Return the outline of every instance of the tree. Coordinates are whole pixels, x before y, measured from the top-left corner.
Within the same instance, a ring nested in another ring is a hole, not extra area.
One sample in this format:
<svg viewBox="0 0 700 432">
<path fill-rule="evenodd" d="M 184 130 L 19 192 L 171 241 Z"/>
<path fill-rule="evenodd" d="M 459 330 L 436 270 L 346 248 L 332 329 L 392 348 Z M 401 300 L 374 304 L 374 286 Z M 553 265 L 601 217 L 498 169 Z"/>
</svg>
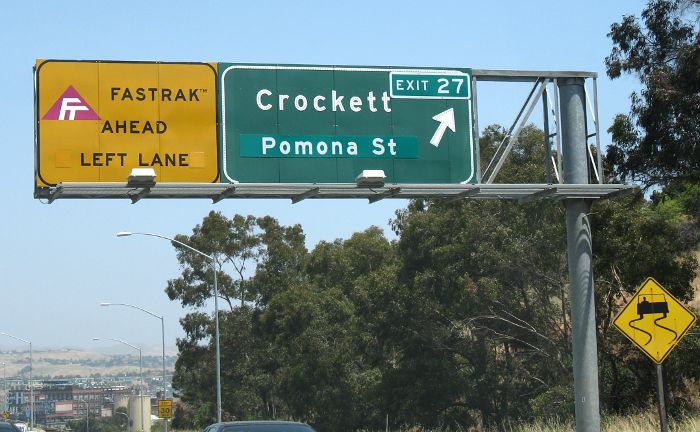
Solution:
<svg viewBox="0 0 700 432">
<path fill-rule="evenodd" d="M 289 416 L 308 420 L 321 430 L 348 431 L 370 427 L 377 428 L 383 424 L 387 406 L 378 391 L 383 363 L 381 333 L 387 329 L 381 325 L 386 300 L 396 278 L 390 267 L 394 259 L 393 247 L 376 227 L 357 233 L 346 241 L 322 242 L 305 258 L 306 283 L 293 285 L 288 289 L 277 293 L 261 315 L 260 330 L 273 346 L 272 352 L 279 364 L 274 373 L 276 394 L 285 404 Z"/>
<path fill-rule="evenodd" d="M 551 414 L 567 414 L 571 404 L 558 398 L 557 403 L 539 403 L 540 410 L 534 413 L 537 397 L 549 393 L 559 395 L 570 380 L 570 357 L 568 343 L 568 296 L 565 290 L 566 268 L 563 207 L 553 202 L 518 203 L 503 201 L 416 202 L 398 214 L 394 226 L 399 235 L 398 250 L 401 264 L 396 312 L 402 315 L 393 321 L 403 323 L 391 333 L 391 341 L 399 355 L 395 367 L 387 372 L 386 386 L 392 388 L 397 413 L 405 420 L 427 426 L 465 427 L 471 425 L 498 425 L 509 419 Z M 514 151 L 499 175 L 504 182 L 537 181 L 545 176 L 543 132 L 529 126 L 524 130 Z M 503 139 L 503 128 L 489 126 L 479 144 L 487 153 Z"/>
<path fill-rule="evenodd" d="M 700 241 L 700 86 L 700 3 L 696 0 L 651 0 L 642 13 L 642 24 L 634 16 L 625 16 L 621 22 L 613 24 L 609 35 L 613 41 L 613 50 L 606 60 L 608 76 L 614 79 L 625 73 L 636 75 L 642 85 L 641 93 L 632 93 L 630 114 L 617 116 L 612 127 L 613 143 L 608 149 L 606 161 L 620 179 L 641 182 L 646 189 L 662 187 L 653 193 L 651 203 L 646 203 L 641 195 L 598 205 L 593 219 L 603 221 L 600 251 L 596 259 L 597 291 L 603 302 L 598 304 L 597 313 L 603 315 L 599 338 L 602 348 L 602 399 L 612 411 L 622 411 L 631 405 L 641 405 L 653 391 L 654 376 L 648 360 L 610 328 L 609 321 L 621 297 L 634 291 L 646 276 L 652 275 L 681 299 L 689 300 L 693 293 L 690 283 L 697 271 L 697 261 L 692 252 Z M 680 363 L 698 353 L 697 337 L 687 337 L 666 362 L 666 381 L 672 395 L 670 411 L 683 409 L 689 403 L 683 396 L 687 391 L 685 379 L 698 377 L 697 369 L 680 368 Z"/>
<path fill-rule="evenodd" d="M 643 23 L 633 16 L 624 16 L 622 22 L 612 25 L 609 35 L 613 42 L 612 53 L 606 58 L 607 74 L 612 80 L 624 74 L 635 74 L 642 84 L 642 91 L 631 95 L 631 112 L 627 115 L 619 114 L 610 130 L 613 135 L 613 144 L 609 146 L 606 159 L 620 179 L 640 182 L 647 188 L 654 186 L 666 186 L 673 182 L 679 181 L 697 184 L 700 180 L 700 33 L 698 24 L 700 16 L 700 2 L 685 0 L 651 0 L 641 15 Z"/>
<path fill-rule="evenodd" d="M 258 313 L 251 305 L 256 304 L 264 305 L 270 293 L 287 288 L 286 279 L 277 277 L 283 274 L 286 267 L 302 261 L 306 252 L 303 233 L 299 226 L 283 227 L 273 218 L 235 215 L 230 219 L 217 212 L 211 212 L 193 231 L 191 236 L 179 235 L 174 238 L 214 258 L 214 264 L 217 274 L 220 298 L 226 307 L 220 311 L 222 390 L 222 408 L 225 419 L 265 417 L 272 408 L 267 375 L 271 366 L 266 355 L 267 345 L 253 330 L 254 320 Z M 186 336 L 177 341 L 180 354 L 176 362 L 172 385 L 179 390 L 183 402 L 189 404 L 194 414 L 192 422 L 198 426 L 204 426 L 215 421 L 215 376 L 214 321 L 212 316 L 199 310 L 186 314 L 180 321 Z M 171 300 L 178 300 L 183 306 L 202 308 L 213 296 L 213 271 L 211 262 L 201 255 L 174 243 L 182 269 L 181 277 L 168 281 L 166 292 Z M 268 283 L 251 280 L 257 268 L 257 274 L 266 275 Z"/>
<path fill-rule="evenodd" d="M 497 425 L 507 420 L 549 416 L 566 416 L 573 413 L 570 332 L 564 213 L 562 204 L 545 200 L 531 203 L 501 201 L 427 202 L 416 201 L 398 214 L 394 226 L 400 237 L 397 252 L 401 263 L 395 311 L 402 316 L 392 321 L 403 323 L 392 329 L 390 341 L 399 355 L 394 368 L 384 372 L 384 384 L 395 397 L 396 412 L 405 420 L 427 426 L 478 423 Z M 644 407 L 654 396 L 653 370 L 648 360 L 610 325 L 626 298 L 651 274 L 684 301 L 690 299 L 696 263 L 689 251 L 681 224 L 639 195 L 595 202 L 591 211 L 601 385 L 602 409 L 623 413 L 633 407 Z M 503 170 L 504 181 L 522 181 L 543 175 L 541 132 L 531 127 L 521 138 L 516 155 Z M 678 396 L 670 404 L 672 410 L 687 406 L 686 378 L 695 379 L 696 372 L 677 369 L 681 361 L 698 355 L 697 342 L 690 341 L 669 362 L 667 383 L 671 394 Z M 502 129 L 489 127 L 479 144 L 487 150 L 501 140 Z"/>
<path fill-rule="evenodd" d="M 174 403 L 174 409 L 172 421 L 172 428 L 178 430 L 191 430 L 195 429 L 194 418 L 194 414 L 191 406 L 177 399 Z"/>
<path fill-rule="evenodd" d="M 593 227 L 594 266 L 600 374 L 601 404 L 610 412 L 623 413 L 633 406 L 642 407 L 655 398 L 655 373 L 651 361 L 612 326 L 612 321 L 623 305 L 647 277 L 652 276 L 682 301 L 689 301 L 694 295 L 692 282 L 697 270 L 697 263 L 684 238 L 683 227 L 649 202 L 639 192 L 634 195 L 595 203 L 591 212 L 591 223 Z M 686 378 L 697 379 L 697 371 L 681 368 L 682 359 L 698 354 L 697 343 L 690 338 L 684 340 L 665 363 L 667 391 L 678 396 L 668 404 L 671 411 L 677 411 L 685 407 L 684 395 L 688 394 Z"/>
<path fill-rule="evenodd" d="M 257 220 L 252 216 L 235 215 L 230 221 L 221 214 L 211 211 L 201 224 L 195 227 L 191 236 L 178 235 L 174 238 L 214 258 L 218 279 L 218 289 L 220 297 L 231 311 L 237 298 L 243 303 L 250 295 L 246 285 L 249 274 L 249 265 L 254 264 L 260 252 L 260 235 L 257 229 Z M 201 255 L 176 243 L 172 243 L 178 252 L 178 259 L 183 268 L 183 272 L 180 278 L 169 281 L 166 292 L 171 300 L 179 300 L 183 306 L 192 306 L 201 307 L 213 294 L 213 274 L 211 262 Z M 224 270 L 224 266 L 233 269 L 234 278 Z"/>
</svg>

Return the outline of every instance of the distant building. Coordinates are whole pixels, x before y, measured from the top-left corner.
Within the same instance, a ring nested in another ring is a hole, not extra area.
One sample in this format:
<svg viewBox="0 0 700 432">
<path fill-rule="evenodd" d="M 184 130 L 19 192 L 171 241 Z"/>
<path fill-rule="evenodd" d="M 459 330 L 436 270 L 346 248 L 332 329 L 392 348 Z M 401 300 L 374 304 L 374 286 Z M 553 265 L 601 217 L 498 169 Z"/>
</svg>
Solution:
<svg viewBox="0 0 700 432">
<path fill-rule="evenodd" d="M 35 424 L 51 428 L 63 429 L 68 420 L 85 418 L 88 414 L 92 417 L 98 417 L 111 416 L 114 408 L 115 401 L 129 395 L 139 394 L 136 389 L 125 386 L 88 387 L 63 381 L 51 380 L 34 386 L 34 418 Z M 7 393 L 8 410 L 13 420 L 29 420 L 30 414 L 30 391 L 27 385 L 11 388 Z"/>
</svg>

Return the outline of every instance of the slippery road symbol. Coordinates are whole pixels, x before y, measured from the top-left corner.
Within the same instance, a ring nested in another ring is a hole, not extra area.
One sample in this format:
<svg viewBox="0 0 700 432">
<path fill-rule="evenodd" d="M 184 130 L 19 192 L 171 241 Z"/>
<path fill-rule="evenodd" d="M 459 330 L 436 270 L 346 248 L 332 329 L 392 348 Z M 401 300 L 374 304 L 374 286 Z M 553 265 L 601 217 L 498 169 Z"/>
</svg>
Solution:
<svg viewBox="0 0 700 432">
<path fill-rule="evenodd" d="M 658 364 L 662 363 L 670 353 L 680 342 L 696 321 L 696 317 L 692 311 L 656 281 L 651 277 L 646 279 L 637 291 L 622 308 L 613 321 L 615 327 L 653 361 Z"/>
<path fill-rule="evenodd" d="M 661 296 L 661 301 L 653 302 L 655 301 L 649 302 L 645 295 L 640 302 L 638 297 L 637 311 L 638 318 L 629 321 L 628 325 L 633 328 L 647 335 L 649 340 L 643 345 L 648 345 L 651 341 L 653 337 L 652 334 L 633 324 L 634 323 L 643 319 L 645 315 L 651 315 L 662 314 L 662 316 L 655 319 L 653 324 L 656 326 L 670 332 L 674 335 L 672 342 L 675 342 L 678 337 L 678 333 L 658 322 L 668 317 L 669 309 L 668 304 L 663 294 L 649 294 L 652 298 L 655 296 Z"/>
</svg>

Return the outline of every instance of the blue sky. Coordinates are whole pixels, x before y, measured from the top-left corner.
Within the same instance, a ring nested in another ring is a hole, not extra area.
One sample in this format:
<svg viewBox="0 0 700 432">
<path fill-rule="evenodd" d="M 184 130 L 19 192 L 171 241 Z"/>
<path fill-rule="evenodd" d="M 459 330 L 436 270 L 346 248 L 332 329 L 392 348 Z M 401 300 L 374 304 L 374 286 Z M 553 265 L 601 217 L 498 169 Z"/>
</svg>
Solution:
<svg viewBox="0 0 700 432">
<path fill-rule="evenodd" d="M 231 217 L 234 213 L 273 216 L 283 224 L 302 224 L 310 248 L 320 241 L 345 238 L 374 224 L 391 236 L 387 223 L 397 209 L 408 204 L 403 200 L 386 200 L 369 205 L 366 200 L 308 200 L 292 205 L 289 200 L 227 200 L 213 205 L 210 200 L 143 200 L 134 205 L 125 200 L 59 200 L 49 205 L 33 199 L 33 65 L 36 58 L 105 60 L 200 61 L 270 63 L 461 67 L 482 69 L 598 71 L 601 131 L 608 129 L 615 114 L 629 111 L 629 94 L 638 84 L 627 76 L 612 82 L 605 77 L 604 59 L 612 47 L 606 35 L 611 24 L 626 14 L 639 15 L 645 4 L 640 1 L 503 1 L 499 2 L 329 1 L 71 1 L 3 1 L 3 18 L 0 27 L 2 101 L 0 108 L 3 198 L 0 215 L 0 330 L 32 341 L 36 349 L 75 347 L 100 350 L 91 337 L 117 338 L 159 351 L 160 324 L 152 317 L 127 308 L 99 308 L 100 301 L 132 303 L 166 316 L 166 349 L 174 351 L 175 338 L 183 335 L 177 320 L 187 312 L 164 295 L 165 282 L 179 273 L 174 251 L 167 241 L 144 237 L 116 238 L 117 231 L 143 231 L 166 235 L 187 234 L 212 209 Z M 479 88 L 480 127 L 491 123 L 510 124 L 529 88 L 508 84 Z M 19 349 L 23 346 L 8 338 L 0 338 L 0 350 Z M 610 142 L 604 133 L 602 143 Z"/>
</svg>

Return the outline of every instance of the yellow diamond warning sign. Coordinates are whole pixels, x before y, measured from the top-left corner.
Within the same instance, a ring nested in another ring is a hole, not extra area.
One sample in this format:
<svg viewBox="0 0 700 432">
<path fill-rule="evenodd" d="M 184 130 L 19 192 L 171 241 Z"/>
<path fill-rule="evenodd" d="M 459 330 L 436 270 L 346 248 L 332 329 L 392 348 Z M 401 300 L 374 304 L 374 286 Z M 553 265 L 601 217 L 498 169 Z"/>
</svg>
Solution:
<svg viewBox="0 0 700 432">
<path fill-rule="evenodd" d="M 35 68 L 36 96 L 36 131 L 35 168 L 37 189 L 67 182 L 126 182 L 132 168 L 151 168 L 155 170 L 157 183 L 188 182 L 205 183 L 218 181 L 218 160 L 216 94 L 216 66 L 208 63 L 175 63 L 37 60 Z"/>
<path fill-rule="evenodd" d="M 673 296 L 653 278 L 648 278 L 614 320 L 614 325 L 629 339 L 657 364 L 661 364 L 672 350 L 692 326 L 696 320 L 696 316 Z"/>
</svg>

